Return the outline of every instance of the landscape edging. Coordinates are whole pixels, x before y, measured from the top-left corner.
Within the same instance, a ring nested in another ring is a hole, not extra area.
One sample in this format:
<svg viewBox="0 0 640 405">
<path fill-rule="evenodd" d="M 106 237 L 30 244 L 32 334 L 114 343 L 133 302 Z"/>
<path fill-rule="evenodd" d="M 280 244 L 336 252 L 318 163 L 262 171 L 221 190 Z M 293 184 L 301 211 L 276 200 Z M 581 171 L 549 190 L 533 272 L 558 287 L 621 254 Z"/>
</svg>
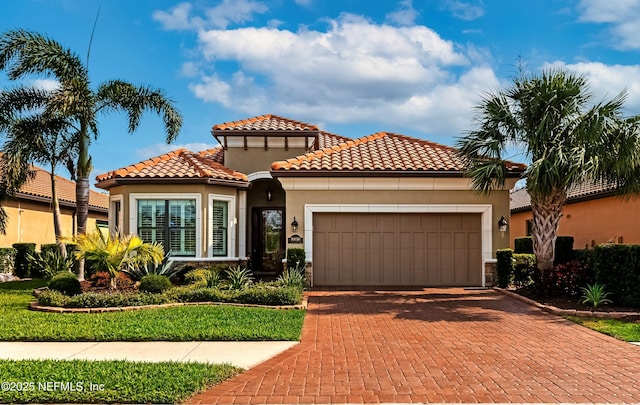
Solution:
<svg viewBox="0 0 640 405">
<path fill-rule="evenodd" d="M 640 312 L 614 312 L 592 311 L 565 309 L 558 308 L 550 305 L 542 304 L 534 300 L 511 291 L 497 287 L 493 287 L 493 289 L 511 297 L 539 308 L 547 312 L 560 316 L 566 316 L 589 317 L 601 319 L 633 320 L 640 319 Z"/>
</svg>

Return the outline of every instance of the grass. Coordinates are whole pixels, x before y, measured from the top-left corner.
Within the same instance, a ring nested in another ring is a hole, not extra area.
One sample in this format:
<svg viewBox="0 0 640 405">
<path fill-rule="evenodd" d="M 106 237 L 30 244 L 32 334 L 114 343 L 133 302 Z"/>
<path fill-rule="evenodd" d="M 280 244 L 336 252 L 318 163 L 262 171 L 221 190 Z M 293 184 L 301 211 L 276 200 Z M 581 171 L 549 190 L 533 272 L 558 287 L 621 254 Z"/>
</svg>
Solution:
<svg viewBox="0 0 640 405">
<path fill-rule="evenodd" d="M 3 383 L 0 393 L 0 403 L 166 403 L 180 403 L 197 392 L 237 374 L 242 370 L 229 365 L 220 365 L 166 362 L 162 363 L 150 363 L 115 361 L 80 361 L 29 360 L 15 361 L 1 360 L 0 365 L 0 379 Z"/>
<path fill-rule="evenodd" d="M 69 313 L 62 314 L 31 311 L 26 308 L 33 299 L 32 289 L 43 285 L 42 280 L 0 283 L 0 340 L 11 341 L 152 341 L 156 340 L 175 341 L 191 341 L 195 340 L 216 341 L 279 340 L 299 340 L 305 312 L 301 310 L 285 310 L 223 306 L 190 306 L 95 314 Z"/>
<path fill-rule="evenodd" d="M 640 342 L 640 323 L 634 322 L 628 322 L 612 319 L 598 319 L 574 317 L 567 317 L 569 320 L 594 330 L 627 342 Z"/>
</svg>

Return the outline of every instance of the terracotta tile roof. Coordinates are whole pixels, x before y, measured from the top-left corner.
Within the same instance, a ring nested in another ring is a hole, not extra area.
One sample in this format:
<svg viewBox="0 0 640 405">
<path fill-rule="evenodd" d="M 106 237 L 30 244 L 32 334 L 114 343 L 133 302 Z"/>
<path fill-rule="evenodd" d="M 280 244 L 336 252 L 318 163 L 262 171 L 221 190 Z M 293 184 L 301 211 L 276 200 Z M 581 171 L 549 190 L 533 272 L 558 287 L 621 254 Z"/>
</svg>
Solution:
<svg viewBox="0 0 640 405">
<path fill-rule="evenodd" d="M 416 171 L 460 173 L 464 171 L 464 164 L 457 154 L 457 150 L 451 147 L 436 143 L 387 132 L 380 132 L 369 136 L 340 143 L 336 145 L 328 146 L 311 153 L 284 161 L 276 162 L 272 165 L 272 169 L 276 171 Z M 519 172 L 524 169 L 524 165 L 512 164 L 511 169 L 515 172 Z"/>
<path fill-rule="evenodd" d="M 318 131 L 318 127 L 310 124 L 286 118 L 271 114 L 268 114 L 247 119 L 219 124 L 213 126 L 213 131 Z"/>
<path fill-rule="evenodd" d="M 222 159 L 222 148 L 218 147 L 198 152 L 192 152 L 183 148 L 122 168 L 97 176 L 96 179 L 99 183 L 107 180 L 121 178 L 155 179 L 162 178 L 167 179 L 171 178 L 178 179 L 212 179 L 236 181 L 247 181 L 247 176 L 224 166 L 220 163 Z"/>
<path fill-rule="evenodd" d="M 610 196 L 615 193 L 616 186 L 600 182 L 586 182 L 572 187 L 568 190 L 567 199 L 567 203 L 577 202 L 586 199 L 592 199 Z M 531 199 L 525 187 L 511 192 L 510 210 L 513 212 L 521 212 L 531 210 Z"/>
<path fill-rule="evenodd" d="M 49 172 L 37 166 L 33 166 L 34 173 L 34 177 L 27 182 L 18 192 L 17 197 L 25 198 L 34 197 L 51 201 L 52 198 L 50 176 Z M 55 181 L 58 198 L 61 204 L 75 206 L 76 196 L 75 191 L 76 183 L 56 175 Z M 105 194 L 90 190 L 89 199 L 89 204 L 90 208 L 99 209 L 108 209 L 109 203 L 109 196 Z"/>
<path fill-rule="evenodd" d="M 336 146 L 343 143 L 353 140 L 350 138 L 330 133 L 324 131 L 320 131 L 318 138 L 318 148 L 314 144 L 314 149 L 321 149 Z"/>
</svg>

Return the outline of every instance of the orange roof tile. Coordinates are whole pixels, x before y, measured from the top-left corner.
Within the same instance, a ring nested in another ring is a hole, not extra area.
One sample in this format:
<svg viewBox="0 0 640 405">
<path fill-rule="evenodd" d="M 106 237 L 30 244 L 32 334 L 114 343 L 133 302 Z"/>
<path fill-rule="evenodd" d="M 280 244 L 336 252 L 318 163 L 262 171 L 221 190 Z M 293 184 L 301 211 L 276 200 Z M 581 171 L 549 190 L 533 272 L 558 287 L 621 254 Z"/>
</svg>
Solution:
<svg viewBox="0 0 640 405">
<path fill-rule="evenodd" d="M 98 183 L 108 180 L 121 178 L 156 179 L 160 178 L 205 179 L 212 179 L 236 181 L 247 181 L 247 176 L 224 166 L 220 163 L 223 159 L 222 148 L 218 147 L 199 152 L 192 152 L 185 149 L 180 149 L 122 168 L 97 176 Z"/>
<path fill-rule="evenodd" d="M 318 131 L 318 127 L 310 124 L 286 118 L 271 114 L 268 114 L 247 119 L 219 124 L 213 126 L 213 131 Z"/>
<path fill-rule="evenodd" d="M 314 149 L 321 149 L 326 147 L 335 146 L 340 144 L 351 140 L 350 138 L 330 133 L 324 131 L 320 131 L 318 138 L 318 145 L 316 148 L 314 144 Z"/>
<path fill-rule="evenodd" d="M 464 171 L 464 162 L 458 157 L 457 150 L 451 147 L 423 140 L 386 132 L 379 132 L 362 138 L 339 143 L 327 143 L 323 148 L 311 153 L 284 161 L 275 162 L 271 168 L 276 171 L 402 171 L 454 172 L 458 173 Z M 511 170 L 520 171 L 524 169 L 524 165 L 512 164 Z"/>
<path fill-rule="evenodd" d="M 33 166 L 34 173 L 34 177 L 26 182 L 17 193 L 17 197 L 28 198 L 31 196 L 50 200 L 52 197 L 50 176 L 49 172 L 37 166 Z M 60 203 L 75 206 L 76 198 L 76 183 L 72 181 L 56 175 L 55 180 L 56 186 L 56 190 Z M 105 194 L 90 190 L 89 199 L 89 204 L 90 208 L 104 209 L 108 209 L 109 203 L 109 196 Z"/>
<path fill-rule="evenodd" d="M 595 182 L 586 181 L 580 184 L 570 187 L 567 193 L 567 203 L 577 202 L 586 199 L 591 199 L 609 196 L 615 194 L 616 186 L 599 181 Z M 511 201 L 510 202 L 510 210 L 513 212 L 521 212 L 531 210 L 531 198 L 526 189 L 526 187 L 510 192 Z"/>
</svg>

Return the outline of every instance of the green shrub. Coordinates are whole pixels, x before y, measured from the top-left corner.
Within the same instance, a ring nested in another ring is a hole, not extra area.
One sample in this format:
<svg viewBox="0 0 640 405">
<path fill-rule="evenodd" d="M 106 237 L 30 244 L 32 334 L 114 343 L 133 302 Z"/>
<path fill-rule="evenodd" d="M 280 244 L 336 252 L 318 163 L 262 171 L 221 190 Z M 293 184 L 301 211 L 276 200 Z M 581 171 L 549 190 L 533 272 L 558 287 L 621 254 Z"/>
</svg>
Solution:
<svg viewBox="0 0 640 405">
<path fill-rule="evenodd" d="M 88 292 L 69 297 L 57 291 L 49 290 L 41 293 L 38 297 L 38 302 L 40 305 L 72 308 L 101 308 L 135 306 L 164 304 L 172 301 L 168 298 L 161 294 L 122 292 L 112 292 L 108 293 Z"/>
<path fill-rule="evenodd" d="M 557 236 L 555 244 L 555 249 L 554 264 L 556 265 L 566 263 L 574 259 L 574 252 L 573 248 L 574 242 L 574 238 L 571 236 Z"/>
<path fill-rule="evenodd" d="M 629 306 L 640 306 L 640 265 L 640 245 L 608 244 L 603 244 L 595 247 L 594 252 L 595 281 L 601 284 L 605 284 L 611 293 L 613 301 L 620 305 Z"/>
<path fill-rule="evenodd" d="M 288 248 L 287 251 L 287 269 L 300 268 L 301 266 L 304 270 L 306 256 L 304 249 L 300 248 Z"/>
<path fill-rule="evenodd" d="M 143 277 L 140 281 L 139 290 L 145 292 L 159 294 L 172 287 L 172 283 L 167 276 L 155 274 L 150 274 Z"/>
<path fill-rule="evenodd" d="M 222 284 L 225 288 L 231 290 L 240 290 L 249 286 L 253 281 L 252 273 L 249 269 L 238 266 L 235 268 L 231 268 L 225 271 L 226 278 Z"/>
<path fill-rule="evenodd" d="M 206 284 L 207 276 L 211 271 L 210 269 L 201 268 L 197 268 L 189 271 L 184 275 L 184 281 L 188 284 L 195 284 L 204 285 Z"/>
<path fill-rule="evenodd" d="M 277 282 L 281 285 L 289 287 L 294 287 L 302 289 L 305 285 L 305 276 L 303 272 L 296 268 L 288 268 L 278 277 Z"/>
<path fill-rule="evenodd" d="M 35 277 L 39 274 L 32 274 L 31 269 L 31 264 L 28 258 L 29 254 L 33 255 L 35 252 L 35 243 L 15 243 L 12 247 L 16 250 L 15 261 L 15 275 L 20 278 Z"/>
<path fill-rule="evenodd" d="M 526 237 L 516 238 L 514 240 L 514 253 L 529 254 L 534 254 L 533 247 L 533 241 L 531 235 Z"/>
<path fill-rule="evenodd" d="M 60 292 L 69 296 L 77 295 L 81 293 L 81 286 L 75 274 L 68 272 L 61 272 L 52 277 L 51 281 L 49 283 L 49 289 Z"/>
<path fill-rule="evenodd" d="M 71 256 L 63 257 L 63 256 L 55 244 L 56 249 L 46 249 L 33 255 L 30 254 L 28 257 L 31 262 L 32 269 L 37 269 L 43 278 L 50 278 L 59 273 L 64 272 L 71 272 L 73 268 L 74 262 L 73 258 Z"/>
<path fill-rule="evenodd" d="M 0 248 L 0 273 L 14 273 L 15 264 L 16 248 Z"/>
<path fill-rule="evenodd" d="M 523 287 L 529 285 L 533 282 L 533 277 L 536 270 L 536 259 L 534 254 L 519 254 L 513 254 L 513 284 L 517 287 Z"/>
<path fill-rule="evenodd" d="M 71 299 L 72 298 L 58 291 L 52 290 L 46 290 L 41 292 L 37 299 L 39 304 L 43 306 L 60 307 L 66 307 Z"/>
<path fill-rule="evenodd" d="M 512 277 L 513 273 L 513 249 L 500 249 L 496 251 L 497 266 L 496 264 L 496 285 L 501 288 L 507 288 L 511 282 Z"/>
<path fill-rule="evenodd" d="M 295 287 L 276 287 L 260 285 L 256 285 L 236 292 L 233 298 L 234 302 L 247 304 L 276 305 L 295 305 L 300 303 L 302 299 L 302 289 Z"/>
</svg>

